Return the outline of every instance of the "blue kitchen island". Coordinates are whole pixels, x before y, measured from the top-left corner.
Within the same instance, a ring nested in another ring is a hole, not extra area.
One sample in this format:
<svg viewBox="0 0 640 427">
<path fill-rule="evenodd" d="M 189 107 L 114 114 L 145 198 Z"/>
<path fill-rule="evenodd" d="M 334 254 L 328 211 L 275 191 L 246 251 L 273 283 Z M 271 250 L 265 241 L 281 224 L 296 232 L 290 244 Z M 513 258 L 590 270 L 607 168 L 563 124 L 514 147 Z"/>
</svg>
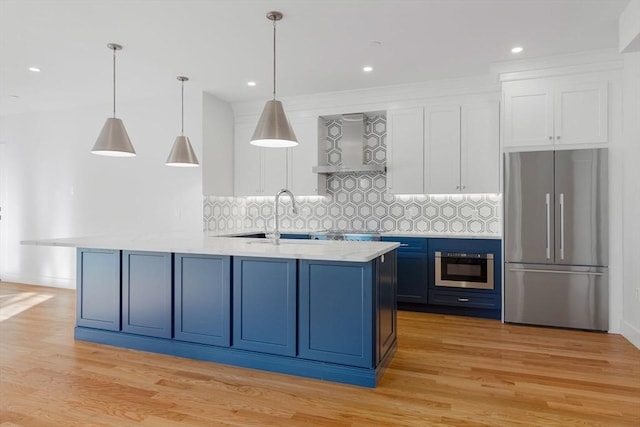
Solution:
<svg viewBox="0 0 640 427">
<path fill-rule="evenodd" d="M 371 387 L 375 387 L 396 350 L 396 242 L 344 242 L 283 239 L 278 247 L 264 239 L 247 239 L 180 235 L 176 236 L 77 238 L 28 241 L 22 243 L 31 244 L 77 247 L 77 318 L 74 337 L 79 340 L 220 363 Z"/>
</svg>

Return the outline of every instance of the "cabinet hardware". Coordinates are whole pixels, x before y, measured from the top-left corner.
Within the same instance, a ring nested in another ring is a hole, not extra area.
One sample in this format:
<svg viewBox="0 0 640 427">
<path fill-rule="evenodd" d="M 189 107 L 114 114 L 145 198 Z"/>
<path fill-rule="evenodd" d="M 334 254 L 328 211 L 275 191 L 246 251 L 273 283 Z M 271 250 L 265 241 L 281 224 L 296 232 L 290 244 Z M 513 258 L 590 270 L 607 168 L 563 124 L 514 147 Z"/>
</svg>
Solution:
<svg viewBox="0 0 640 427">
<path fill-rule="evenodd" d="M 460 302 L 469 302 L 469 298 L 458 298 L 457 300 Z"/>
<path fill-rule="evenodd" d="M 558 135 L 559 136 L 556 136 L 557 141 L 558 140 L 562 137 Z"/>
<path fill-rule="evenodd" d="M 553 140 L 553 136 L 549 136 L 548 138 L 549 140 Z"/>
<path fill-rule="evenodd" d="M 573 274 L 593 276 L 603 276 L 605 273 L 595 272 L 586 272 L 576 271 L 554 270 L 537 269 L 517 268 L 512 268 L 508 271 L 515 272 L 522 272 L 543 273 L 566 274 Z"/>
<path fill-rule="evenodd" d="M 546 193 L 545 197 L 546 219 L 546 258 L 550 260 L 550 203 L 550 193 Z"/>
<path fill-rule="evenodd" d="M 400 247 L 406 247 L 410 245 L 406 243 L 402 243 L 401 242 Z"/>
<path fill-rule="evenodd" d="M 564 193 L 561 193 L 559 197 L 560 211 L 560 259 L 564 261 L 564 205 Z"/>
</svg>

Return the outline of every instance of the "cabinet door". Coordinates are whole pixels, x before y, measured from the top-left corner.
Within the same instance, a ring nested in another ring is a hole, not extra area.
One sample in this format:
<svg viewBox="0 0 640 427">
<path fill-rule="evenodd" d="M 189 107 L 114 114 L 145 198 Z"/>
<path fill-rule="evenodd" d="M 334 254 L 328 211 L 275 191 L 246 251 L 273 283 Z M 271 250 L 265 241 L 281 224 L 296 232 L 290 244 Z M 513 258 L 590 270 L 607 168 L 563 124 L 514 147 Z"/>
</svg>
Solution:
<svg viewBox="0 0 640 427">
<path fill-rule="evenodd" d="M 82 249 L 77 250 L 77 303 L 76 307 L 77 315 L 77 326 L 119 331 L 121 326 L 120 317 L 120 299 L 121 295 L 120 276 L 120 251 L 116 250 Z"/>
<path fill-rule="evenodd" d="M 461 111 L 461 193 L 498 193 L 500 189 L 500 157 L 499 134 L 499 107 L 497 102 L 488 102 L 484 104 L 470 105 L 463 105 Z"/>
<path fill-rule="evenodd" d="M 428 271 L 427 238 L 412 238 L 404 237 L 384 236 L 381 240 L 386 241 L 400 242 L 400 246 L 397 250 L 397 301 L 411 303 L 427 303 Z"/>
<path fill-rule="evenodd" d="M 373 353 L 375 349 L 373 323 L 373 297 L 373 272 L 374 262 L 364 263 L 322 261 L 317 260 L 300 260 L 299 285 L 300 289 L 299 308 L 299 357 L 312 360 L 371 368 L 375 363 Z"/>
<path fill-rule="evenodd" d="M 423 112 L 422 107 L 402 109 L 387 110 L 387 192 L 394 194 L 419 194 L 424 193 L 423 180 L 424 143 Z"/>
<path fill-rule="evenodd" d="M 256 126 L 252 125 L 235 125 L 234 148 L 234 196 L 255 196 L 262 195 L 261 180 L 262 173 L 260 152 L 261 148 L 250 144 L 250 139 Z"/>
<path fill-rule="evenodd" d="M 424 184 L 425 192 L 432 194 L 442 193 L 447 194 L 460 192 L 460 106 L 430 106 L 425 109 L 425 135 Z"/>
<path fill-rule="evenodd" d="M 289 169 L 289 182 L 287 187 L 297 196 L 312 195 L 324 195 L 326 192 L 326 177 L 322 175 L 312 172 L 312 168 L 318 164 L 318 119 L 315 117 L 309 117 L 290 121 L 293 128 L 299 141 L 299 145 L 288 149 Z"/>
<path fill-rule="evenodd" d="M 176 254 L 174 262 L 175 289 L 174 296 L 175 311 L 174 326 L 175 332 L 174 339 L 205 344 L 224 346 L 230 346 L 230 325 L 231 307 L 230 294 L 231 287 L 230 256 L 216 256 Z"/>
<path fill-rule="evenodd" d="M 544 146 L 554 144 L 553 117 L 553 89 L 548 81 L 528 81 L 524 82 L 510 82 L 503 84 L 504 108 L 504 147 Z"/>
<path fill-rule="evenodd" d="M 172 338 L 172 254 L 168 253 L 123 251 L 122 256 L 122 282 L 123 290 L 122 313 L 122 331 L 142 335 L 166 338 Z"/>
<path fill-rule="evenodd" d="M 555 144 L 573 144 L 606 143 L 608 138 L 608 128 L 607 124 L 608 112 L 607 81 L 602 82 L 579 84 L 568 84 L 558 85 L 554 92 Z"/>
<path fill-rule="evenodd" d="M 296 260 L 240 257 L 233 257 L 233 347 L 241 349 L 290 356 L 296 356 L 296 311 L 297 303 Z"/>
</svg>

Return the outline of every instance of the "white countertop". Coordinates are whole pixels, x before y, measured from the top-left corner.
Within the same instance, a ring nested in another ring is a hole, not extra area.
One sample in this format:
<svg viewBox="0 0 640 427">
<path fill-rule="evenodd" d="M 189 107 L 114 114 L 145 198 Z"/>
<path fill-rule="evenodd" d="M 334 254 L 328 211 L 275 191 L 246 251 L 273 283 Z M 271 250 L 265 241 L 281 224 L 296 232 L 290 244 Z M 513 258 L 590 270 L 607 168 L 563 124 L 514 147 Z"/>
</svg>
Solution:
<svg viewBox="0 0 640 427">
<path fill-rule="evenodd" d="M 316 240 L 282 239 L 278 247 L 266 239 L 252 238 L 218 237 L 210 236 L 204 233 L 161 233 L 157 234 L 73 237 L 69 238 L 25 240 L 21 244 L 30 245 L 143 251 L 203 254 L 219 255 L 321 260 L 332 261 L 367 262 L 398 247 L 398 243 L 390 242 L 320 241 Z"/>
<path fill-rule="evenodd" d="M 428 238 L 448 238 L 471 239 L 502 239 L 502 235 L 494 233 L 456 233 L 405 231 L 391 231 L 389 232 L 378 232 L 379 235 L 385 237 L 405 237 Z M 236 229 L 213 231 L 209 232 L 209 235 L 222 237 L 227 236 L 240 236 L 260 233 L 264 233 L 264 230 L 257 229 Z M 280 234 L 300 234 L 321 233 L 327 230 L 318 230 L 302 229 L 300 230 L 280 230 Z M 363 233 L 370 233 L 367 231 L 357 231 Z"/>
</svg>

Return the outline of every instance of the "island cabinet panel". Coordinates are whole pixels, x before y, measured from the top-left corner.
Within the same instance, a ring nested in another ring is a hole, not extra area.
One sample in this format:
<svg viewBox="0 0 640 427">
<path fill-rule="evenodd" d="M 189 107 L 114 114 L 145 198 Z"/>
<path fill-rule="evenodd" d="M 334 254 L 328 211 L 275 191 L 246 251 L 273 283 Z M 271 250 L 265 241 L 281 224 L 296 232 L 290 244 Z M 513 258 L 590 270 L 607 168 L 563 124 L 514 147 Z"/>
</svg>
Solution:
<svg viewBox="0 0 640 427">
<path fill-rule="evenodd" d="M 241 349 L 280 355 L 296 356 L 296 306 L 297 294 L 296 277 L 297 263 L 295 259 L 251 258 L 253 257 L 233 257 L 233 347 Z"/>
<path fill-rule="evenodd" d="M 174 265 L 174 305 L 175 309 L 174 328 L 174 339 L 205 344 L 224 346 L 230 346 L 230 321 L 231 311 L 230 307 L 231 281 L 230 265 L 231 261 L 229 256 L 217 256 L 182 254 L 175 254 Z"/>
<path fill-rule="evenodd" d="M 123 290 L 122 313 L 122 331 L 130 333 L 165 338 L 172 338 L 172 253 L 122 251 L 122 282 Z"/>
<path fill-rule="evenodd" d="M 377 284 L 374 289 L 376 293 L 376 308 L 375 312 L 377 317 L 376 322 L 376 366 L 395 345 L 397 333 L 397 303 L 396 299 L 397 287 L 397 251 L 394 250 L 376 259 L 376 268 L 377 272 L 375 276 Z"/>
<path fill-rule="evenodd" d="M 373 354 L 374 348 L 373 312 L 374 262 L 358 263 L 300 260 L 299 283 L 299 357 L 314 360 L 370 368 L 374 366 Z"/>
<path fill-rule="evenodd" d="M 86 327 L 117 331 L 121 329 L 120 303 L 121 297 L 120 274 L 120 250 L 77 249 L 77 298 L 76 313 L 77 325 Z"/>
</svg>

